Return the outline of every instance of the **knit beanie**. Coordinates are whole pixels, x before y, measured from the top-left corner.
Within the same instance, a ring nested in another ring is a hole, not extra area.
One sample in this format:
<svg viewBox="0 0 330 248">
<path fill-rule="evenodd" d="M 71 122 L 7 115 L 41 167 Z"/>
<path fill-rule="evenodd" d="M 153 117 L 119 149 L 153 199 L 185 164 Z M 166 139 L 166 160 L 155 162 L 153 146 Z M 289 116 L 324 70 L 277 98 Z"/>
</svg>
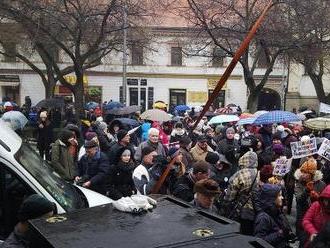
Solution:
<svg viewBox="0 0 330 248">
<path fill-rule="evenodd" d="M 98 136 L 97 135 L 95 132 L 86 132 L 85 137 L 86 140 L 90 140 Z"/>
<path fill-rule="evenodd" d="M 281 144 L 273 144 L 272 147 L 274 153 L 278 155 L 283 155 L 284 151 L 284 146 Z"/>
<path fill-rule="evenodd" d="M 178 148 L 174 146 L 175 147 L 171 147 L 168 151 L 168 156 L 172 159 L 176 157 L 179 153 L 179 149 Z"/>
<path fill-rule="evenodd" d="M 230 132 L 235 133 L 235 129 L 231 127 L 230 127 L 226 129 L 226 135 Z"/>
<path fill-rule="evenodd" d="M 44 215 L 45 214 L 55 210 L 55 204 L 51 202 L 45 198 L 40 196 L 37 194 L 33 194 L 26 198 L 23 202 L 18 211 L 18 215 L 17 216 L 19 221 L 26 221 L 32 219 L 38 218 Z"/>
<path fill-rule="evenodd" d="M 126 130 L 122 129 L 118 131 L 117 136 L 118 142 L 120 142 L 128 133 Z"/>
<path fill-rule="evenodd" d="M 273 175 L 273 169 L 272 165 L 265 165 L 261 168 L 260 173 L 260 181 L 264 183 L 267 183 L 269 178 L 271 178 Z"/>
<path fill-rule="evenodd" d="M 303 173 L 307 173 L 313 175 L 314 175 L 317 169 L 317 163 L 315 159 L 310 159 L 306 161 L 305 161 L 300 168 L 300 171 Z"/>
</svg>

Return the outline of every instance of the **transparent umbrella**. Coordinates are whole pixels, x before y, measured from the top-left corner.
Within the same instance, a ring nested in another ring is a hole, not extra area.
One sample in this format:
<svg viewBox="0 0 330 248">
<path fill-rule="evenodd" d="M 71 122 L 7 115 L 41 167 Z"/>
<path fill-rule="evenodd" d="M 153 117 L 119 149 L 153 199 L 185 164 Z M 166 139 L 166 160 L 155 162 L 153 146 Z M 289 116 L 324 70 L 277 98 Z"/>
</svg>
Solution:
<svg viewBox="0 0 330 248">
<path fill-rule="evenodd" d="M 28 120 L 24 115 L 24 114 L 18 111 L 9 111 L 5 113 L 4 113 L 2 117 L 2 120 L 6 122 L 9 122 L 13 130 L 23 129 L 26 124 L 27 124 Z"/>
</svg>

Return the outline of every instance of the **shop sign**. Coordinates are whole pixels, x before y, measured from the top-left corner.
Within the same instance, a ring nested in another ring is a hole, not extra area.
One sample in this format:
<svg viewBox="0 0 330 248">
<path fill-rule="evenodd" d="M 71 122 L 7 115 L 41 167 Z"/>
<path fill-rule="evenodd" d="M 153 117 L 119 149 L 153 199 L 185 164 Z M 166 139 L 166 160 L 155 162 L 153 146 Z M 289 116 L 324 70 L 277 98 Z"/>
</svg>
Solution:
<svg viewBox="0 0 330 248">
<path fill-rule="evenodd" d="M 215 89 L 216 85 L 217 86 L 219 79 L 208 79 L 207 84 L 208 89 L 212 90 Z M 222 89 L 226 89 L 227 87 L 227 81 L 224 86 L 223 85 Z"/>
<path fill-rule="evenodd" d="M 188 91 L 188 102 L 191 102 L 204 103 L 208 100 L 208 96 L 207 92 L 193 91 Z"/>
</svg>

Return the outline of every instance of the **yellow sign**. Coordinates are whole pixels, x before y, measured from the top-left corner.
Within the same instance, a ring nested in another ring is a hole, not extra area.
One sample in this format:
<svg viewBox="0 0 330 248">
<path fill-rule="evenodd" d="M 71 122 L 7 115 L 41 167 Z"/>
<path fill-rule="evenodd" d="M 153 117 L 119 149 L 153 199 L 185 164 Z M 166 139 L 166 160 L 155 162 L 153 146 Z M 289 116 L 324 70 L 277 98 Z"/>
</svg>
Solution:
<svg viewBox="0 0 330 248">
<path fill-rule="evenodd" d="M 77 80 L 75 75 L 68 75 L 64 76 L 64 78 L 68 83 L 73 85 L 75 84 Z M 88 85 L 88 79 L 86 75 L 84 75 L 83 78 L 83 83 L 84 87 L 87 87 Z"/>
<path fill-rule="evenodd" d="M 217 86 L 219 79 L 208 79 L 207 84 L 208 89 L 215 89 L 216 85 Z M 227 85 L 227 81 L 224 86 L 223 85 L 222 89 L 226 89 Z"/>
<path fill-rule="evenodd" d="M 193 91 L 188 91 L 188 102 L 193 102 L 204 103 L 206 102 L 208 98 L 208 94 L 207 92 Z"/>
</svg>

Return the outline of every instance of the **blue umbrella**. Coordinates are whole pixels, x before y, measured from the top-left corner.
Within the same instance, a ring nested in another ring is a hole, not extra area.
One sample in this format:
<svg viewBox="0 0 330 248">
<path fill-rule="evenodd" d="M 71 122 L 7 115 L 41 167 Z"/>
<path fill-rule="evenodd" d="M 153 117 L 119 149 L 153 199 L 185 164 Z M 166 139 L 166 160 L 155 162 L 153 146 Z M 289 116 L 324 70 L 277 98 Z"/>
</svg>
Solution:
<svg viewBox="0 0 330 248">
<path fill-rule="evenodd" d="M 241 125 L 252 124 L 255 122 L 256 118 L 257 117 L 250 117 L 248 118 L 242 119 L 238 121 L 237 125 Z"/>
<path fill-rule="evenodd" d="M 180 111 L 185 111 L 190 110 L 190 107 L 186 105 L 179 105 L 175 107 L 175 110 Z"/>
<path fill-rule="evenodd" d="M 272 111 L 261 115 L 255 120 L 253 124 L 260 125 L 267 124 L 280 123 L 284 123 L 291 122 L 300 121 L 299 117 L 295 114 L 291 112 L 278 110 L 276 111 Z"/>
<path fill-rule="evenodd" d="M 110 102 L 104 106 L 104 110 L 109 110 L 117 108 L 123 108 L 124 106 L 123 104 L 119 102 L 113 102 L 115 101 L 111 102 Z"/>
<path fill-rule="evenodd" d="M 125 125 L 130 125 L 128 126 L 136 127 L 140 125 L 140 124 L 137 120 L 128 118 L 118 118 L 114 119 L 114 121 L 118 121 Z"/>
<path fill-rule="evenodd" d="M 86 109 L 89 110 L 97 108 L 99 105 L 98 103 L 94 102 L 88 102 L 85 106 Z"/>
</svg>

